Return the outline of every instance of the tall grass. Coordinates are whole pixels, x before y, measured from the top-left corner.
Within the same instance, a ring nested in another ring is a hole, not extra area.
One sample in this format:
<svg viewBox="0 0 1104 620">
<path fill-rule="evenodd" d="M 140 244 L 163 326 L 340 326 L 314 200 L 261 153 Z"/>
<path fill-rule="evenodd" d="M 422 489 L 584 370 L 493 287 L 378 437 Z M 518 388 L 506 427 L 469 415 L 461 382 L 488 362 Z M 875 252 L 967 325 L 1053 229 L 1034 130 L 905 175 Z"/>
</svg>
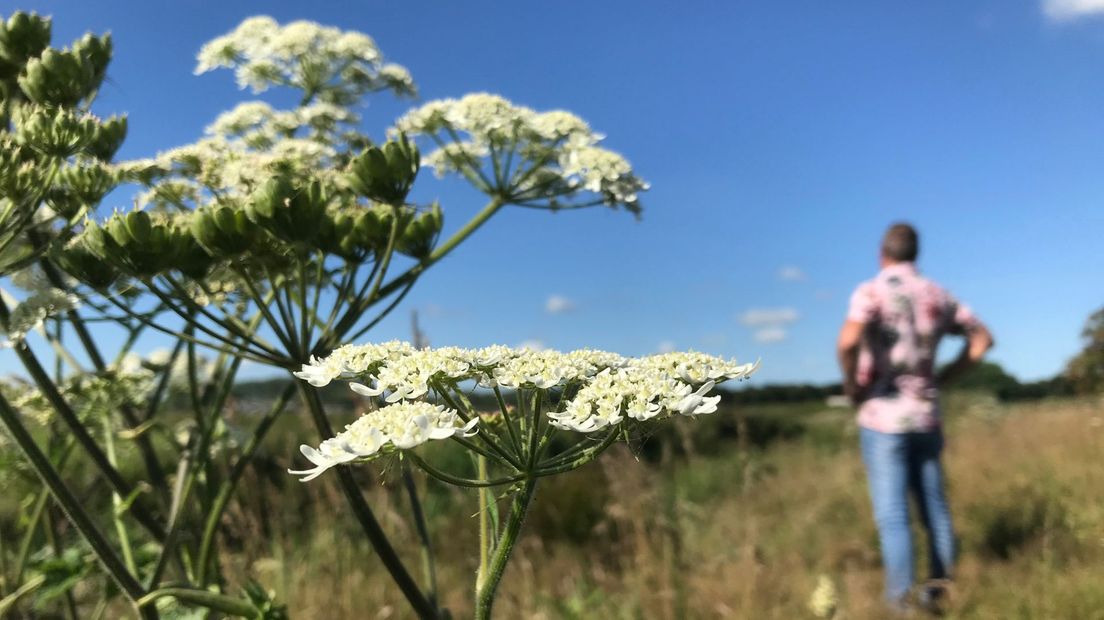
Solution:
<svg viewBox="0 0 1104 620">
<path fill-rule="evenodd" d="M 806 404 L 729 411 L 612 449 L 596 465 L 549 481 L 539 491 L 527 528 L 496 605 L 496 618 L 809 618 L 808 601 L 822 575 L 832 581 L 840 600 L 836 618 L 880 618 L 881 568 L 851 413 Z M 951 617 L 964 619 L 1049 618 L 1104 618 L 1104 402 L 1067 400 L 1005 406 L 983 397 L 957 397 L 949 403 L 945 465 L 961 553 Z M 272 588 L 297 618 L 408 618 L 408 611 L 351 519 L 332 479 L 302 486 L 284 472 L 301 432 L 290 415 L 242 486 L 241 498 L 227 514 L 225 544 L 233 563 L 223 573 L 253 577 Z M 439 561 L 440 598 L 458 619 L 469 616 L 477 530 L 475 495 L 419 479 Z M 397 471 L 395 462 L 356 469 L 368 498 L 405 556 L 417 562 L 417 541 Z M 747 429 L 742 442 L 735 429 Z"/>
</svg>

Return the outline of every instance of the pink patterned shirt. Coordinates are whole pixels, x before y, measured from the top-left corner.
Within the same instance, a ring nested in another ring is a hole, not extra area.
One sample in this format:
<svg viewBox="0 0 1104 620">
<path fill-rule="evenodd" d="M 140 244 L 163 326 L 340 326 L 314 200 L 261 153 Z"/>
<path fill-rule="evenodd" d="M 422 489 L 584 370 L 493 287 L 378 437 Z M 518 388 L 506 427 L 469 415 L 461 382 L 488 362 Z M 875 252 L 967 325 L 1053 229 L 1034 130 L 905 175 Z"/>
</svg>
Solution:
<svg viewBox="0 0 1104 620">
<path fill-rule="evenodd" d="M 920 275 L 913 263 L 898 263 L 883 268 L 875 278 L 859 285 L 851 297 L 847 319 L 866 324 L 858 363 L 857 384 L 867 390 L 868 398 L 859 406 L 858 419 L 860 426 L 884 433 L 922 432 L 938 429 L 941 423 L 941 414 L 934 374 L 936 348 L 944 334 L 962 335 L 974 328 L 979 322 L 967 306 L 960 304 L 942 287 Z"/>
</svg>

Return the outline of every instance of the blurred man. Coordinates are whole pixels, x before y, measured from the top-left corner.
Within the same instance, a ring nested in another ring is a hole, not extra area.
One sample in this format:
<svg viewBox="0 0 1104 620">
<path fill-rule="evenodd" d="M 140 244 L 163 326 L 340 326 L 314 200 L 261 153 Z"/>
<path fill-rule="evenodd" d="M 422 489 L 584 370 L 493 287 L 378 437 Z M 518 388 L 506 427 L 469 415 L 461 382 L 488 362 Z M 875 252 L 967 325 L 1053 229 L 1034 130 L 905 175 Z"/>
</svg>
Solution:
<svg viewBox="0 0 1104 620">
<path fill-rule="evenodd" d="M 931 580 L 916 594 L 920 606 L 934 609 L 945 593 L 944 584 L 951 577 L 955 550 L 951 519 L 944 493 L 940 457 L 943 445 L 939 389 L 980 361 L 994 343 L 988 330 L 965 305 L 960 304 L 938 284 L 920 275 L 915 264 L 919 248 L 918 234 L 909 224 L 897 223 L 888 229 L 881 244 L 880 273 L 855 289 L 838 341 L 838 355 L 843 374 L 844 392 L 858 408 L 861 445 L 886 575 L 886 597 L 892 609 L 907 610 L 914 581 L 914 572 L 907 497 L 911 489 L 928 536 Z M 958 359 L 935 375 L 936 348 L 944 334 L 962 335 L 967 340 Z"/>
</svg>

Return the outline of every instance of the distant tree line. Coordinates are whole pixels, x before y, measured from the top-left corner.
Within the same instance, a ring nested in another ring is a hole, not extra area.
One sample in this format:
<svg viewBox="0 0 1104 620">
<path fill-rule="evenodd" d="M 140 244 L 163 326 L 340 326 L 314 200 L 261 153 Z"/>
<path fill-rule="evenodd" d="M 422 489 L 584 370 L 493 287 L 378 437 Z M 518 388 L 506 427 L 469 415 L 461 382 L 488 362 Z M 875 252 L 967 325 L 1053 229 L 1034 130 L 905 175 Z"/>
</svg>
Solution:
<svg viewBox="0 0 1104 620">
<path fill-rule="evenodd" d="M 1001 401 L 1009 402 L 1104 392 L 1104 307 L 1089 317 L 1082 333 L 1084 344 L 1082 351 L 1071 360 L 1064 371 L 1051 378 L 1023 383 L 994 362 L 984 362 L 952 386 L 951 390 L 990 392 Z M 727 404 L 790 403 L 820 401 L 842 393 L 840 383 L 818 384 L 796 384 L 750 385 L 721 392 Z M 234 387 L 234 396 L 245 401 L 267 401 L 281 390 L 286 380 L 281 378 L 240 383 Z M 356 408 L 356 396 L 348 390 L 335 384 L 320 391 L 325 404 L 347 409 Z M 482 408 L 493 408 L 497 406 L 491 394 L 474 391 L 471 396 L 473 404 Z"/>
</svg>

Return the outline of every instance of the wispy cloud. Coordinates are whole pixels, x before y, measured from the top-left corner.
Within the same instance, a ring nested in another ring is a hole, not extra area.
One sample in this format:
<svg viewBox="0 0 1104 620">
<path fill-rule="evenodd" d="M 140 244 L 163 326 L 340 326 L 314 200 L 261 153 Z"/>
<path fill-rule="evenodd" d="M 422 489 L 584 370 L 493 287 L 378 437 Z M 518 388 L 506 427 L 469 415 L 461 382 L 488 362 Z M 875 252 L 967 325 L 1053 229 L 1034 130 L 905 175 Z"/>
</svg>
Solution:
<svg viewBox="0 0 1104 620">
<path fill-rule="evenodd" d="M 1104 0 L 1042 0 L 1042 11 L 1047 18 L 1056 21 L 1069 21 L 1085 17 L 1104 14 Z"/>
<path fill-rule="evenodd" d="M 785 340 L 788 336 L 788 330 L 783 327 L 767 327 L 756 330 L 753 334 L 753 338 L 756 342 L 763 343 L 773 343 Z"/>
<path fill-rule="evenodd" d="M 799 312 L 791 307 L 779 307 L 777 308 L 755 308 L 747 310 L 737 316 L 737 320 L 746 327 L 752 329 L 752 335 L 755 341 L 761 343 L 775 343 L 785 340 L 788 336 L 788 326 L 800 318 Z"/>
<path fill-rule="evenodd" d="M 517 345 L 517 348 L 522 349 L 528 349 L 534 351 L 541 351 L 546 349 L 544 342 L 538 339 L 529 339 L 523 341 Z"/>
<path fill-rule="evenodd" d="M 576 304 L 571 300 L 563 296 L 554 294 L 549 296 L 545 304 L 545 309 L 548 314 L 560 314 L 572 311 L 576 308 Z"/>
<path fill-rule="evenodd" d="M 779 307 L 777 308 L 755 308 L 747 310 L 740 314 L 737 318 L 740 323 L 747 327 L 753 328 L 758 327 L 768 327 L 783 326 L 796 321 L 801 317 L 797 310 L 791 307 Z"/>
<path fill-rule="evenodd" d="M 657 352 L 662 353 L 667 353 L 671 352 L 675 350 L 676 346 L 674 342 L 670 340 L 662 340 L 657 346 Z"/>
<path fill-rule="evenodd" d="M 799 267 L 791 265 L 787 266 L 784 266 L 779 269 L 777 275 L 779 280 L 792 282 L 803 281 L 807 279 L 805 272 Z"/>
</svg>

